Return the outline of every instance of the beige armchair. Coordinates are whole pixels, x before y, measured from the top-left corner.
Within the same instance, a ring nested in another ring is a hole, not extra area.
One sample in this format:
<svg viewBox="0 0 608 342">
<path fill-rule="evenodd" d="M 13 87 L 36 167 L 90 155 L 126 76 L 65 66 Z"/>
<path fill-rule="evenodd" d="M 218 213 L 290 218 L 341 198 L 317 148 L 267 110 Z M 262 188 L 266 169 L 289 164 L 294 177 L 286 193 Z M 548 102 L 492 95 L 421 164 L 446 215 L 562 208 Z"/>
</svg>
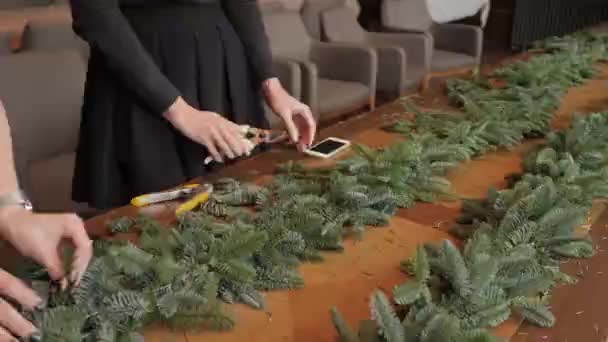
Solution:
<svg viewBox="0 0 608 342">
<path fill-rule="evenodd" d="M 79 51 L 84 61 L 88 61 L 90 53 L 88 44 L 74 33 L 71 21 L 65 20 L 41 20 L 29 22 L 24 30 L 21 47 L 21 51 L 44 50 L 56 50 L 73 49 Z"/>
<path fill-rule="evenodd" d="M 460 24 L 437 24 L 433 23 L 425 1 L 421 0 L 382 0 L 381 11 L 381 18 L 383 26 L 387 29 L 393 31 L 409 31 L 430 37 L 434 40 L 431 68 L 432 72 L 443 72 L 456 69 L 469 68 L 479 65 L 481 61 L 483 38 L 483 30 L 479 27 Z"/>
<path fill-rule="evenodd" d="M 266 7 L 262 6 L 262 12 L 273 55 L 277 58 L 288 59 L 298 62 L 302 70 L 302 100 L 311 107 L 314 115 L 322 121 L 332 120 L 339 116 L 365 106 L 375 107 L 375 100 L 377 65 L 377 56 L 373 49 L 353 45 L 325 43 L 313 39 L 307 32 L 301 17 L 298 11 L 280 9 L 272 6 Z"/>
<path fill-rule="evenodd" d="M 424 77 L 430 72 L 432 52 L 432 40 L 424 35 L 412 33 L 378 33 L 365 31 L 358 23 L 355 12 L 344 6 L 339 6 L 324 11 L 320 13 L 323 37 L 330 42 L 345 42 L 358 44 L 375 48 L 377 50 L 379 63 L 378 70 L 377 86 L 379 91 L 393 97 L 399 97 L 406 91 L 414 89 L 421 85 Z"/>
<path fill-rule="evenodd" d="M 80 121 L 80 115 L 85 78 L 85 66 L 79 53 L 75 51 L 46 51 L 44 52 L 24 52 L 0 57 L 0 93 L 6 109 L 14 145 L 16 167 L 21 186 L 26 190 L 31 197 L 36 210 L 46 212 L 73 211 L 86 216 L 92 213 L 91 209 L 75 204 L 71 199 L 72 180 Z"/>
</svg>

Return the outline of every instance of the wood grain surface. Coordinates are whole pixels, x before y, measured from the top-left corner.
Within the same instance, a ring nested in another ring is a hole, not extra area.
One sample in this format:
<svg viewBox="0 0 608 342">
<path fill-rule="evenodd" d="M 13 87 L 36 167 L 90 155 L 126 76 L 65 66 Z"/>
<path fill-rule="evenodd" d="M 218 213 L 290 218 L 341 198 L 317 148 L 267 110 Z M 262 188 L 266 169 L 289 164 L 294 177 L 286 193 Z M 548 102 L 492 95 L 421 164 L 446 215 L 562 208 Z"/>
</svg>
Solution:
<svg viewBox="0 0 608 342">
<path fill-rule="evenodd" d="M 329 316 L 329 308 L 335 305 L 352 325 L 369 317 L 368 300 L 374 287 L 389 292 L 394 286 L 406 280 L 406 276 L 399 272 L 399 262 L 412 254 L 417 244 L 449 238 L 446 231 L 459 213 L 459 202 L 421 203 L 410 209 L 398 211 L 388 227 L 369 229 L 361 242 L 347 241 L 345 252 L 340 254 L 325 253 L 326 262 L 318 264 L 304 264 L 301 269 L 306 285 L 304 289 L 293 291 L 278 291 L 267 294 L 268 304 L 267 311 L 257 311 L 238 305 L 231 306 L 237 315 L 237 324 L 234 331 L 226 333 L 205 332 L 185 334 L 171 332 L 161 327 L 150 328 L 146 332 L 147 341 L 332 341 L 336 337 Z M 597 219 L 591 232 L 598 247 L 597 256 L 587 261 L 571 262 L 564 267 L 573 276 L 582 269 L 583 277 L 578 285 L 558 288 L 553 299 L 553 308 L 558 320 L 554 329 L 539 329 L 526 326 L 519 330 L 520 320 L 516 317 L 497 329 L 497 335 L 520 342 L 539 341 L 602 341 L 604 328 L 608 328 L 608 309 L 603 303 L 607 300 L 603 290 L 608 288 L 608 215 L 600 216 L 604 206 L 598 206 L 593 214 Z M 448 175 L 456 193 L 463 197 L 482 197 L 491 186 L 500 188 L 505 186 L 504 176 L 520 169 L 521 152 L 535 142 L 528 142 L 515 151 L 502 151 L 488 154 L 479 159 L 463 164 Z M 398 104 L 388 104 L 374 111 L 322 130 L 320 137 L 335 136 L 374 146 L 387 145 L 401 138 L 378 129 L 401 116 Z M 554 122 L 554 127 L 564 127 L 571 112 L 587 112 L 608 109 L 607 67 L 602 67 L 602 76 L 568 92 Z M 271 150 L 231 165 L 203 179 L 208 182 L 219 177 L 229 176 L 261 182 L 268 180 L 277 163 L 300 157 L 294 151 L 277 146 Z M 93 236 L 106 236 L 104 223 L 112 217 L 137 214 L 137 209 L 125 207 L 87 221 L 87 229 Z M 170 222 L 174 219 L 169 206 L 161 205 L 143 209 L 163 221 Z M 424 104 L 445 105 L 446 100 L 439 89 L 431 91 L 419 100 Z M 317 165 L 332 162 L 305 158 L 306 163 Z M 5 255 L 0 255 L 0 263 L 7 261 Z"/>
</svg>

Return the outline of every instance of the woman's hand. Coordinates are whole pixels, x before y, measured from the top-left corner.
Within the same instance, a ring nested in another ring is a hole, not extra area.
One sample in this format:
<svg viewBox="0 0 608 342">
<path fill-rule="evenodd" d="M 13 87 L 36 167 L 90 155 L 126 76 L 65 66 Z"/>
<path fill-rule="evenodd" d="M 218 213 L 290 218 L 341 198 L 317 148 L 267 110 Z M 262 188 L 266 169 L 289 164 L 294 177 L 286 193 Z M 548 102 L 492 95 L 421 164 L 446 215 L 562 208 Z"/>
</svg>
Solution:
<svg viewBox="0 0 608 342">
<path fill-rule="evenodd" d="M 30 322 L 20 315 L 18 311 L 10 304 L 0 297 L 0 341 L 18 341 L 12 336 L 17 336 L 24 339 L 30 337 L 30 340 L 41 340 L 35 327 Z M 29 288 L 20 280 L 14 277 L 0 268 L 0 294 L 6 298 L 10 298 L 23 306 L 24 309 L 31 311 L 40 306 L 44 305 L 41 300 L 34 291 Z"/>
<path fill-rule="evenodd" d="M 249 154 L 251 150 L 242 137 L 239 126 L 225 119 L 216 113 L 207 111 L 201 111 L 194 108 L 187 104 L 182 98 L 179 98 L 169 109 L 164 116 L 168 120 L 184 135 L 194 141 L 206 146 L 211 156 L 218 162 L 223 162 L 223 155 L 231 159 Z"/>
<path fill-rule="evenodd" d="M 306 148 L 310 147 L 314 140 L 316 132 L 316 123 L 308 106 L 295 99 L 284 89 L 276 78 L 268 79 L 264 84 L 264 90 L 267 102 L 272 110 L 283 120 L 292 141 L 297 144 L 299 150 L 302 151 Z"/>
<path fill-rule="evenodd" d="M 92 243 L 87 234 L 81 219 L 75 215 L 69 214 L 35 214 L 20 207 L 19 206 L 1 208 L 0 213 L 0 236 L 10 243 L 19 253 L 36 261 L 46 269 L 53 280 L 61 280 L 63 285 L 66 286 L 66 276 L 60 252 L 60 243 L 64 240 L 71 242 L 75 248 L 69 278 L 72 283 L 78 285 L 82 276 L 86 270 L 93 253 Z"/>
</svg>

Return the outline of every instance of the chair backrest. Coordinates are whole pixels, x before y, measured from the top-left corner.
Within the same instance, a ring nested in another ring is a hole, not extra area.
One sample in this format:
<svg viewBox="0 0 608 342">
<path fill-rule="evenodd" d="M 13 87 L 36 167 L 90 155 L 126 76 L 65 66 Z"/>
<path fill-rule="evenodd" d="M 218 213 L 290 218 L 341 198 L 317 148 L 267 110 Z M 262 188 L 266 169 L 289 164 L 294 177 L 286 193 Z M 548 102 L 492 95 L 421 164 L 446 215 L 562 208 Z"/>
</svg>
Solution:
<svg viewBox="0 0 608 342">
<path fill-rule="evenodd" d="M 54 0 L 2 0 L 0 3 L 0 10 L 11 9 L 18 9 L 31 7 L 44 6 L 48 6 L 52 4 Z"/>
<path fill-rule="evenodd" d="M 269 39 L 272 52 L 274 56 L 288 57 L 307 60 L 312 42 L 312 39 L 308 33 L 298 11 L 291 10 L 276 6 L 260 6 L 265 28 Z"/>
<path fill-rule="evenodd" d="M 338 7 L 346 6 L 346 0 L 307 0 L 304 4 L 301 10 L 301 17 L 310 35 L 318 40 L 324 40 L 322 22 L 322 13 L 327 10 Z"/>
<path fill-rule="evenodd" d="M 28 164 L 41 160 L 52 158 L 58 155 L 75 151 L 77 145 L 85 78 L 85 66 L 78 51 L 67 50 L 63 51 L 25 52 L 0 57 L 0 95 L 5 106 L 13 140 L 17 170 L 21 183 L 27 189 L 28 180 L 23 178 L 28 174 Z"/>
<path fill-rule="evenodd" d="M 87 61 L 90 53 L 88 44 L 74 33 L 71 21 L 64 20 L 48 21 L 41 20 L 28 23 L 24 32 L 21 47 L 21 51 L 46 50 L 57 50 L 74 49 L 79 51 L 82 56 L 83 60 Z"/>
<path fill-rule="evenodd" d="M 360 25 L 357 20 L 356 13 L 348 7 L 343 6 L 324 11 L 321 15 L 322 19 L 321 21 L 324 35 L 327 41 L 332 42 L 349 42 L 356 43 L 365 41 L 367 33 Z"/>
<path fill-rule="evenodd" d="M 11 39 L 12 35 L 11 32 L 0 32 L 0 56 L 12 53 L 11 43 Z"/>
<path fill-rule="evenodd" d="M 428 32 L 434 24 L 428 8 L 427 0 L 382 0 L 381 11 L 381 17 L 382 25 L 387 28 L 415 32 Z"/>
<path fill-rule="evenodd" d="M 303 5 L 306 0 L 257 0 L 257 2 L 261 8 L 281 8 L 286 10 L 290 10 L 297 11 L 301 9 Z"/>
</svg>

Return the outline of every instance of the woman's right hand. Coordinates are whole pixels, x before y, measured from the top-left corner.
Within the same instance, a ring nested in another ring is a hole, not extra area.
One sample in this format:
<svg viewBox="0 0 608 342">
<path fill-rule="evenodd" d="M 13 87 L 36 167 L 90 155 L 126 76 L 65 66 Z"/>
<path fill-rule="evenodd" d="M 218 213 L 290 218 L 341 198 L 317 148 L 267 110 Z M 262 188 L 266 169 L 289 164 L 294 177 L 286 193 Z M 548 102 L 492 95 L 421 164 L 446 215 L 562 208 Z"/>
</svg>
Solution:
<svg viewBox="0 0 608 342">
<path fill-rule="evenodd" d="M 249 146 L 241 134 L 239 126 L 216 113 L 207 111 L 201 111 L 196 109 L 189 105 L 180 97 L 176 101 L 164 114 L 165 118 L 172 123 L 172 125 L 188 138 L 205 146 L 216 162 L 223 162 L 223 156 L 233 159 L 241 156 L 248 155 L 251 151 Z"/>
</svg>

